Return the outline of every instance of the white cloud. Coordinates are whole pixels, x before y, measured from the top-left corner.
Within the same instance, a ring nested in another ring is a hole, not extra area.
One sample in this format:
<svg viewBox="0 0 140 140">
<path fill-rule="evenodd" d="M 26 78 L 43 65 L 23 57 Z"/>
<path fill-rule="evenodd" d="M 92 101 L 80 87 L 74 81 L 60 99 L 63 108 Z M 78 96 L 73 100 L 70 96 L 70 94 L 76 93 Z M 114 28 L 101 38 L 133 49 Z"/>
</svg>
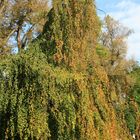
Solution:
<svg viewBox="0 0 140 140">
<path fill-rule="evenodd" d="M 140 60 L 140 3 L 137 3 L 132 0 L 124 0 L 120 2 L 115 6 L 114 5 L 114 10 L 112 12 L 108 13 L 113 17 L 118 20 L 126 26 L 129 27 L 129 28 L 134 30 L 134 34 L 132 35 L 128 38 L 128 57 L 131 57 L 132 56 L 138 60 Z"/>
</svg>

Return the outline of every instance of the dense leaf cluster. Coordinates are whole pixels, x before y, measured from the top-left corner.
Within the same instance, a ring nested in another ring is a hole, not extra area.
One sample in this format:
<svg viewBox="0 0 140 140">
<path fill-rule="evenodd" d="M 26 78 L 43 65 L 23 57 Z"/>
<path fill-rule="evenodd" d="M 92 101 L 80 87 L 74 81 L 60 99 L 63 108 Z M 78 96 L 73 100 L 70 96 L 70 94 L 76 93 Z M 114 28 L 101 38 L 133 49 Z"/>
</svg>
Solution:
<svg viewBox="0 0 140 140">
<path fill-rule="evenodd" d="M 126 94 L 131 89 L 130 86 L 129 76 L 126 75 L 128 69 L 123 65 L 125 67 L 116 67 L 125 62 L 124 59 L 116 56 L 112 65 L 111 52 L 101 41 L 98 43 L 101 24 L 97 16 L 93 0 L 60 0 L 56 1 L 54 0 L 52 4 L 52 8 L 48 14 L 46 23 L 43 30 L 42 34 L 36 39 L 24 50 L 17 54 L 3 57 L 0 63 L 0 139 L 5 140 L 71 140 L 113 140 L 117 139 L 132 140 L 132 136 L 139 127 L 136 123 L 137 117 L 135 102 L 131 103 L 127 101 Z M 115 37 L 116 46 L 119 46 Z M 134 97 L 138 99 L 139 95 Z M 101 57 L 106 59 L 104 61 Z M 120 72 L 118 75 L 115 73 Z"/>
</svg>

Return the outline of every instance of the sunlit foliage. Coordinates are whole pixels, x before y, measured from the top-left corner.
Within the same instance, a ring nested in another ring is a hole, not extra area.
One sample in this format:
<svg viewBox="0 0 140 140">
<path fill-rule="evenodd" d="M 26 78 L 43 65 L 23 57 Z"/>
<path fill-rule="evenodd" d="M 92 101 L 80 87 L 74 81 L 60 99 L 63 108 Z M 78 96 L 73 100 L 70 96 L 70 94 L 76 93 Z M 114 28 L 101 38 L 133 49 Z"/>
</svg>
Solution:
<svg viewBox="0 0 140 140">
<path fill-rule="evenodd" d="M 133 103 L 129 109 L 130 102 L 127 101 L 126 95 L 130 88 L 130 83 L 134 83 L 129 76 L 128 76 L 134 67 L 126 67 L 128 62 L 121 55 L 113 54 L 116 55 L 115 59 L 109 56 L 113 55 L 112 50 L 114 46 L 119 51 L 118 46 L 122 45 L 123 39 L 119 32 L 120 42 L 115 37 L 113 45 L 109 43 L 109 47 L 99 41 L 101 32 L 101 23 L 96 13 L 95 2 L 91 0 L 54 0 L 52 3 L 52 7 L 46 18 L 46 23 L 41 34 L 28 45 L 28 48 L 24 49 L 18 53 L 2 57 L 0 63 L 0 139 L 5 140 L 29 140 L 111 140 L 115 140 L 119 139 L 128 140 L 132 140 L 132 134 L 136 132 L 135 129 L 139 129 L 136 123 L 137 113 L 133 112 L 135 108 Z M 118 31 L 120 29 L 114 20 L 107 16 L 107 23 L 113 22 Z M 116 70 L 111 73 L 107 70 L 112 70 L 114 66 Z M 106 36 L 103 37 L 107 40 L 111 39 Z M 106 33 L 107 34 L 111 33 L 109 29 Z M 112 27 L 109 23 L 108 28 Z M 31 16 L 30 22 L 34 16 Z M 114 25 L 112 29 L 114 31 Z M 21 3 L 25 1 L 20 1 Z"/>
</svg>

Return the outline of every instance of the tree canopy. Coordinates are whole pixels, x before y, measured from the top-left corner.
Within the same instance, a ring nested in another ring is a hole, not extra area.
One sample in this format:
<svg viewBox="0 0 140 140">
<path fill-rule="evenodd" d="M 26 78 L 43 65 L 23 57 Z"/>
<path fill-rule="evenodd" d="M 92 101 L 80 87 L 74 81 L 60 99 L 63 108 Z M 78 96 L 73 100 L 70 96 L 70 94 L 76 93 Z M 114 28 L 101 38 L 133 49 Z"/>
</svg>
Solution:
<svg viewBox="0 0 140 140">
<path fill-rule="evenodd" d="M 139 67 L 134 60 L 128 60 L 125 58 L 127 47 L 126 38 L 133 32 L 108 15 L 103 23 L 98 16 L 96 10 L 95 1 L 89 0 L 53 0 L 51 9 L 49 11 L 47 1 L 39 0 L 1 0 L 0 3 L 0 32 L 0 40 L 3 40 L 0 45 L 0 54 L 1 58 L 0 65 L 0 139 L 5 140 L 82 140 L 113 140 L 117 139 L 132 140 L 134 135 L 139 139 L 140 125 L 138 120 L 140 116 L 139 103 Z M 9 48 L 11 47 L 9 43 L 13 43 L 15 41 L 19 51 L 15 55 Z"/>
</svg>

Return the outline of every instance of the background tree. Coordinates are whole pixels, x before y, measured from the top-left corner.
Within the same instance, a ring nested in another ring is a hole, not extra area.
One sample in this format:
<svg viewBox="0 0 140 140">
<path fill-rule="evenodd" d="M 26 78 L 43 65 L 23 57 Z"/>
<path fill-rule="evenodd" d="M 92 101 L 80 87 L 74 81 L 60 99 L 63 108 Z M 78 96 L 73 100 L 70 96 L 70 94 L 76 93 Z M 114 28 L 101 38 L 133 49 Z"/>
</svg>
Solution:
<svg viewBox="0 0 140 140">
<path fill-rule="evenodd" d="M 7 23 L 8 25 L 8 20 L 6 20 L 6 18 L 8 15 L 9 8 L 8 7 L 8 1 L 6 0 L 1 0 L 0 3 L 0 54 L 2 54 L 6 53 L 10 51 L 8 47 L 6 46 L 8 45 L 7 42 L 9 38 L 9 36 L 7 35 L 12 34 L 11 32 L 13 31 L 9 30 L 7 26 L 8 26 Z"/>
<path fill-rule="evenodd" d="M 133 60 L 132 59 L 128 60 L 126 59 L 127 49 L 127 45 L 126 40 L 128 37 L 132 32 L 133 31 L 129 29 L 121 24 L 120 23 L 109 16 L 107 16 L 104 21 L 103 27 L 100 39 L 100 44 L 98 47 L 97 52 L 100 54 L 98 55 L 104 58 L 102 59 L 101 57 L 101 64 L 105 69 L 107 73 L 110 78 L 110 80 L 114 80 L 115 81 L 114 84 L 117 84 L 116 80 L 117 78 L 119 83 L 120 81 L 120 86 L 123 85 L 122 87 L 127 87 L 124 85 L 127 85 L 128 87 L 128 82 L 132 83 L 128 75 L 129 72 L 133 70 L 134 65 L 135 67 L 136 62 Z M 100 52 L 103 50 L 104 54 Z M 121 92 L 120 90 L 119 94 Z M 118 90 L 118 85 L 117 88 Z M 104 49 L 101 49 L 102 48 Z"/>
<path fill-rule="evenodd" d="M 99 55 L 101 62 L 101 64 L 105 69 L 108 75 L 110 82 L 111 99 L 114 105 L 114 106 L 119 113 L 119 117 L 123 118 L 123 116 L 125 116 L 125 120 L 129 129 L 132 135 L 136 133 L 136 122 L 138 114 L 137 115 L 138 111 L 136 105 L 136 101 L 127 100 L 131 98 L 129 93 L 131 93 L 131 97 L 132 96 L 134 95 L 131 90 L 134 85 L 135 82 L 134 77 L 130 76 L 130 73 L 133 71 L 137 64 L 135 60 L 131 59 L 126 59 L 127 49 L 127 45 L 126 41 L 128 37 L 132 32 L 133 31 L 129 29 L 121 24 L 120 23 L 109 16 L 107 16 L 104 21 L 103 28 L 101 35 L 99 46 L 97 48 L 97 52 Z M 134 90 L 135 91 L 136 87 Z"/>
<path fill-rule="evenodd" d="M 131 30 L 126 27 L 125 27 L 117 21 L 112 18 L 113 17 L 107 16 L 104 20 L 102 33 L 101 34 L 101 39 L 100 37 L 101 45 L 104 47 L 109 51 L 108 55 L 108 59 L 106 63 L 103 64 L 104 66 L 107 65 L 106 69 L 109 75 L 117 75 L 121 74 L 121 68 L 124 73 L 125 69 L 127 70 L 127 65 L 129 68 L 128 61 L 126 59 L 127 49 L 127 45 L 126 40 L 128 37 L 132 32 L 132 30 Z"/>
<path fill-rule="evenodd" d="M 1 53 L 3 53 L 4 47 L 6 49 L 11 45 L 15 47 L 16 46 L 18 47 L 18 51 L 25 48 L 30 41 L 41 32 L 43 26 L 45 22 L 45 19 L 44 19 L 47 13 L 48 9 L 48 1 L 46 0 L 4 0 L 0 2 L 1 12 L 0 19 L 1 17 L 0 24 L 0 28 L 1 32 L 0 36 L 1 42 L 1 48 L 3 48 L 3 50 L 1 50 Z M 15 44 L 12 43 L 15 42 Z"/>
</svg>

